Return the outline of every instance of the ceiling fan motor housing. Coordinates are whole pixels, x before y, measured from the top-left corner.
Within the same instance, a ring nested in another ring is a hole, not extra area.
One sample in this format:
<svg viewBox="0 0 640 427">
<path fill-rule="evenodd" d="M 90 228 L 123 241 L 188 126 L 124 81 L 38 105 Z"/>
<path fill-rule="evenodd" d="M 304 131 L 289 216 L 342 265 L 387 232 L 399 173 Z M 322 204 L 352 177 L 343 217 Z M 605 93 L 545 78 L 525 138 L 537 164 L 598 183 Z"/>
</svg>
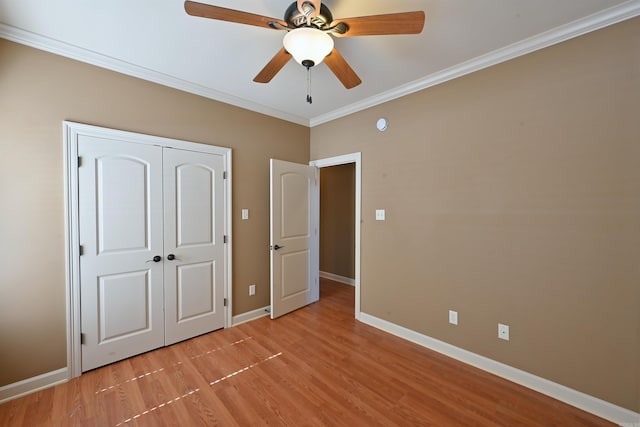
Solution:
<svg viewBox="0 0 640 427">
<path fill-rule="evenodd" d="M 295 28 L 307 26 L 307 17 L 298 9 L 297 2 L 293 2 L 287 9 L 285 12 L 284 19 L 290 26 Z M 317 17 L 312 17 L 310 21 L 311 26 L 322 30 L 328 28 L 333 20 L 330 10 L 322 3 L 320 8 L 320 12 Z"/>
</svg>

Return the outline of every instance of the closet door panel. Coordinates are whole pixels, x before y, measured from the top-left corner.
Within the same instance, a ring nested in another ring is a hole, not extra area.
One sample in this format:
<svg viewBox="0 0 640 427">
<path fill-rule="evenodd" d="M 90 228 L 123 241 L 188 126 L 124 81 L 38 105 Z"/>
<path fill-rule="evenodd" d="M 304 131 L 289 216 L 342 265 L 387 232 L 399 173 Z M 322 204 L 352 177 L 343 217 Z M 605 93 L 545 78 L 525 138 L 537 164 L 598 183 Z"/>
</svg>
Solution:
<svg viewBox="0 0 640 427">
<path fill-rule="evenodd" d="M 166 258 L 165 265 L 165 340 L 167 345 L 224 327 L 224 188 L 223 177 L 224 163 L 221 155 L 166 149 L 164 153 L 164 245 Z"/>
<path fill-rule="evenodd" d="M 162 173 L 162 148 L 153 146 L 136 144 L 82 135 L 77 146 L 83 162 L 79 169 L 79 235 L 84 254 L 80 257 L 81 324 L 84 341 L 82 345 L 82 370 L 84 371 L 135 355 L 164 345 L 163 284 L 162 256 L 163 252 Z"/>
</svg>

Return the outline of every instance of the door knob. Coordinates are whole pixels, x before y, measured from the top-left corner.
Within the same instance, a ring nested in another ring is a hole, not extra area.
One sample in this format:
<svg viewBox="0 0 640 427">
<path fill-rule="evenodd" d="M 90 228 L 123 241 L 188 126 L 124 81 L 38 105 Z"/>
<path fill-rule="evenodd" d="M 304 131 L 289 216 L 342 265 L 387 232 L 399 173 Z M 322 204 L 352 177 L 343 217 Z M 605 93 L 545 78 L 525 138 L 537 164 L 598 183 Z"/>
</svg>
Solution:
<svg viewBox="0 0 640 427">
<path fill-rule="evenodd" d="M 284 247 L 285 246 L 280 246 L 277 244 L 273 246 L 273 249 L 277 251 L 278 250 Z"/>
<path fill-rule="evenodd" d="M 161 261 L 162 260 L 161 256 L 157 255 L 152 258 L 153 259 L 146 261 L 149 262 L 156 262 L 156 263 Z"/>
<path fill-rule="evenodd" d="M 167 259 L 171 261 L 175 259 L 175 255 L 173 254 L 168 254 L 167 257 Z"/>
</svg>

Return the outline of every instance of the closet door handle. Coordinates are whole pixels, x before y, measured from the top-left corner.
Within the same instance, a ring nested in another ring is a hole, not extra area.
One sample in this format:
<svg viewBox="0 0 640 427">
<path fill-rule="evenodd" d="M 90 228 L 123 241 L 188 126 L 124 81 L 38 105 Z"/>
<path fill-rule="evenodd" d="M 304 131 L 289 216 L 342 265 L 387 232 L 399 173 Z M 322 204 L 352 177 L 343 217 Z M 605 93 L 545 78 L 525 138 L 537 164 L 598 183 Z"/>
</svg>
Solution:
<svg viewBox="0 0 640 427">
<path fill-rule="evenodd" d="M 154 256 L 151 260 L 146 261 L 147 263 L 150 262 L 156 262 L 156 263 L 161 261 L 162 259 L 162 257 L 158 255 Z"/>
<path fill-rule="evenodd" d="M 167 257 L 167 259 L 171 261 L 177 258 L 175 256 L 174 254 L 168 254 Z"/>
</svg>

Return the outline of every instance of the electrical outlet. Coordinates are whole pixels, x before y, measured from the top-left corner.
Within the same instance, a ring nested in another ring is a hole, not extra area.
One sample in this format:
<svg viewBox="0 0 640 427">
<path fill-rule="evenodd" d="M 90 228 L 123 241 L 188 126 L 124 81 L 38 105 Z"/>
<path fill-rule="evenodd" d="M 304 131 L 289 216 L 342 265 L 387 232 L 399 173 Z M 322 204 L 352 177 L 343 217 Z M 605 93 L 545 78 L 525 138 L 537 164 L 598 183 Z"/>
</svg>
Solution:
<svg viewBox="0 0 640 427">
<path fill-rule="evenodd" d="M 253 285 L 249 285 L 249 295 L 251 296 L 255 295 L 256 290 L 255 285 L 256 284 L 251 284 Z"/>
<path fill-rule="evenodd" d="M 498 324 L 498 338 L 509 341 L 509 326 L 504 324 Z"/>
<path fill-rule="evenodd" d="M 458 315 L 457 311 L 449 310 L 449 323 L 454 325 L 458 325 Z"/>
</svg>

